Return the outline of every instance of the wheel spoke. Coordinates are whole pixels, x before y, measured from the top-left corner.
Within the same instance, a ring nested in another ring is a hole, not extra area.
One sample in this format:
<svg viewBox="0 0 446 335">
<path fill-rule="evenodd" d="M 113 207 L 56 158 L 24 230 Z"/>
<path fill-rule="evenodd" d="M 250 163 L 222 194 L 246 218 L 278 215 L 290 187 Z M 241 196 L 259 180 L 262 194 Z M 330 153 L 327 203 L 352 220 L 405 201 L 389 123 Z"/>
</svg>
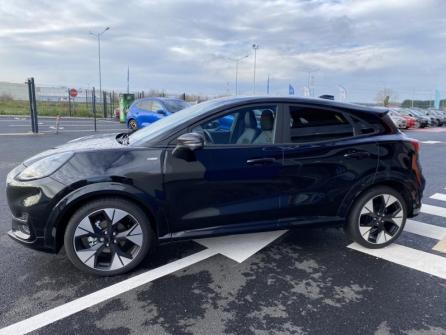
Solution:
<svg viewBox="0 0 446 335">
<path fill-rule="evenodd" d="M 116 235 L 116 238 L 121 240 L 123 239 L 128 240 L 134 244 L 140 247 L 142 245 L 143 239 L 143 233 L 141 228 L 139 224 L 135 223 L 137 224 L 134 225 L 130 228 L 124 231 L 120 232 Z"/>
<path fill-rule="evenodd" d="M 83 231 L 88 233 L 95 234 L 95 231 L 89 217 L 87 216 L 81 221 L 77 227 L 79 230 L 83 230 Z"/>
<path fill-rule="evenodd" d="M 80 260 L 85 264 L 91 267 L 94 267 L 96 263 L 96 259 L 98 254 L 101 253 L 102 249 L 103 249 L 104 245 L 103 243 L 98 243 L 93 246 L 89 248 L 80 250 L 77 251 L 77 254 Z"/>
<path fill-rule="evenodd" d="M 384 195 L 379 195 L 373 199 L 373 211 L 375 214 L 380 213 L 382 213 L 385 209 L 385 202 Z"/>
<path fill-rule="evenodd" d="M 378 227 L 375 226 L 370 229 L 367 239 L 368 241 L 373 243 L 377 243 L 377 241 L 378 235 L 380 231 L 379 231 Z"/>
<path fill-rule="evenodd" d="M 384 231 L 391 237 L 395 235 L 396 234 L 400 227 L 401 226 L 392 221 L 386 221 L 384 224 Z"/>
</svg>

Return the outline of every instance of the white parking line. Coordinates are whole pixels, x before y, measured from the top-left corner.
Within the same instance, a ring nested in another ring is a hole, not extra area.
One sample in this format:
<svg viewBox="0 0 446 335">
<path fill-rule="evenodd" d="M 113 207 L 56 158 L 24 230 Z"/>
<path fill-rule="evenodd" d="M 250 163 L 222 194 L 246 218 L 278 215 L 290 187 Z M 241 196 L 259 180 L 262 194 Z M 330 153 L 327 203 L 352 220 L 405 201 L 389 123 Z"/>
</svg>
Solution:
<svg viewBox="0 0 446 335">
<path fill-rule="evenodd" d="M 352 243 L 347 247 L 361 252 L 366 254 L 386 260 L 400 265 L 433 275 L 446 280 L 446 258 L 444 257 L 396 244 L 395 243 L 381 249 L 370 249 L 363 247 L 356 243 Z"/>
<path fill-rule="evenodd" d="M 446 237 L 446 228 L 425 223 L 413 220 L 408 219 L 405 226 L 404 231 L 405 231 L 429 238 L 440 240 Z"/>
<path fill-rule="evenodd" d="M 437 200 L 446 201 L 446 194 L 438 193 L 436 193 L 429 198 L 431 198 Z"/>
<path fill-rule="evenodd" d="M 421 212 L 433 215 L 444 217 L 446 217 L 446 208 L 426 204 L 422 204 L 421 210 L 420 210 Z"/>
<path fill-rule="evenodd" d="M 25 334 L 50 324 L 100 303 L 155 280 L 159 278 L 184 268 L 208 258 L 216 254 L 216 250 L 205 249 L 204 250 L 160 267 L 143 273 L 97 291 L 92 293 L 29 318 L 1 329 L 0 330 L 0 335 Z"/>
<path fill-rule="evenodd" d="M 242 262 L 262 249 L 284 234 L 285 230 L 278 231 L 264 232 L 233 236 L 233 235 L 197 240 L 195 240 L 208 248 L 194 254 L 140 274 L 122 281 L 115 284 L 39 314 L 1 329 L 0 330 L 0 335 L 23 334 L 33 331 L 105 301 L 162 277 L 180 270 L 218 254 L 221 254 L 238 262 Z"/>
</svg>

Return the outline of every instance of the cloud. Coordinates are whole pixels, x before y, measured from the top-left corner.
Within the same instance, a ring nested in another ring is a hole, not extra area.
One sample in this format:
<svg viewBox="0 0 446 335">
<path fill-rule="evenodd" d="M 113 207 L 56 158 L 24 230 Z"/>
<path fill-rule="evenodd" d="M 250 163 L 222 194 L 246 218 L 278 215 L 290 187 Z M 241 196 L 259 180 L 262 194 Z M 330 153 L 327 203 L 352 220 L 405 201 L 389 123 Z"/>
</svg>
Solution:
<svg viewBox="0 0 446 335">
<path fill-rule="evenodd" d="M 66 0 L 62 2 L 22 0 L 4 0 L 0 5 L 0 62 L 2 70 L 0 80 L 20 82 L 33 74 L 39 83 L 73 86 L 97 86 L 97 41 L 88 31 L 102 31 L 107 25 L 112 28 L 102 36 L 103 87 L 122 90 L 125 86 L 127 64 L 131 70 L 131 87 L 137 90 L 155 88 L 176 92 L 193 92 L 218 95 L 234 89 L 235 58 L 250 55 L 239 64 L 239 88 L 242 93 L 250 93 L 252 89 L 253 67 L 252 43 L 260 44 L 257 56 L 257 77 L 259 90 L 264 91 L 266 79 L 270 75 L 274 93 L 286 94 L 289 82 L 301 89 L 308 81 L 308 71 L 313 70 L 317 93 L 335 92 L 339 84 L 350 88 L 352 98 L 370 101 L 383 86 L 390 86 L 402 99 L 415 89 L 430 93 L 437 87 L 446 94 L 446 85 L 442 80 L 444 70 L 446 21 L 443 17 L 446 3 L 440 0 L 331 0 L 211 1 L 102 1 Z"/>
</svg>

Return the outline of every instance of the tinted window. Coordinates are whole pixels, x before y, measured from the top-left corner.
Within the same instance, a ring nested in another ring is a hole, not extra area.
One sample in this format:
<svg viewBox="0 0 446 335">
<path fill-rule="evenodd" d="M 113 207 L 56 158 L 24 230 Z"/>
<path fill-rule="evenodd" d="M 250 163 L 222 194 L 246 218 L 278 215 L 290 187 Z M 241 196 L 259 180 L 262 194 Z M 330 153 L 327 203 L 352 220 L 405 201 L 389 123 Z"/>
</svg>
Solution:
<svg viewBox="0 0 446 335">
<path fill-rule="evenodd" d="M 152 106 L 152 107 L 151 111 L 155 112 L 159 110 L 163 110 L 163 109 L 162 105 L 158 102 L 157 101 L 153 101 Z"/>
<path fill-rule="evenodd" d="M 294 143 L 321 141 L 349 137 L 354 136 L 353 127 L 342 113 L 329 110 L 307 107 L 289 106 L 290 122 L 290 141 Z"/>
<path fill-rule="evenodd" d="M 147 111 L 151 111 L 152 107 L 152 101 L 148 100 L 144 100 L 146 101 L 142 101 L 138 103 L 137 104 L 137 108 L 142 109 Z"/>
<path fill-rule="evenodd" d="M 167 107 L 170 112 L 174 113 L 190 106 L 187 102 L 180 100 L 164 100 L 164 103 Z"/>
<path fill-rule="evenodd" d="M 215 118 L 202 123 L 194 127 L 191 131 L 201 133 L 204 135 L 207 144 L 256 144 L 260 145 L 273 143 L 273 135 L 275 127 L 276 113 L 276 106 L 256 106 L 243 108 Z"/>
</svg>

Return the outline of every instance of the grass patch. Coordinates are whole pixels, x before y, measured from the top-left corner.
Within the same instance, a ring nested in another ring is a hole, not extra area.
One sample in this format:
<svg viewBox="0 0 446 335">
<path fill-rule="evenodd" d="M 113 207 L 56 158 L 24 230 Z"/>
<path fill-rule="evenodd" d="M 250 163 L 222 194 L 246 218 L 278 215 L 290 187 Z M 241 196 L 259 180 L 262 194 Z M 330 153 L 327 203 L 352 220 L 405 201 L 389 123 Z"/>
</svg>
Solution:
<svg viewBox="0 0 446 335">
<path fill-rule="evenodd" d="M 69 102 L 65 101 L 59 101 L 55 102 L 49 101 L 37 101 L 37 110 L 39 116 L 70 116 Z M 0 99 L 0 115 L 20 115 L 27 116 L 30 114 L 29 109 L 29 102 L 22 100 Z M 84 117 L 93 117 L 92 108 L 91 104 L 76 102 L 77 103 L 72 103 L 71 116 Z M 103 107 L 101 104 L 97 104 L 97 117 L 103 117 Z M 110 116 L 111 107 L 108 107 L 108 115 Z"/>
</svg>

